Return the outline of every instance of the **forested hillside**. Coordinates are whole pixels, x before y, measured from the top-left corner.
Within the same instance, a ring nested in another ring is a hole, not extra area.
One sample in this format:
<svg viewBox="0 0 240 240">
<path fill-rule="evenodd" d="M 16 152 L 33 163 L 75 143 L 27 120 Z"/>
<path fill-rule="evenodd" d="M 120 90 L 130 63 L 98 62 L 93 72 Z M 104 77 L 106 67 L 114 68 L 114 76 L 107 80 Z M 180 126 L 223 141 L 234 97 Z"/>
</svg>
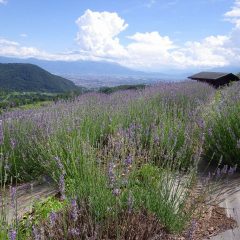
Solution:
<svg viewBox="0 0 240 240">
<path fill-rule="evenodd" d="M 41 92 L 58 93 L 78 90 L 80 89 L 71 81 L 61 77 L 54 75 L 35 65 L 29 64 L 19 64 L 14 63 L 10 64 L 0 64 L 0 89 L 13 91 L 32 92 Z"/>
</svg>

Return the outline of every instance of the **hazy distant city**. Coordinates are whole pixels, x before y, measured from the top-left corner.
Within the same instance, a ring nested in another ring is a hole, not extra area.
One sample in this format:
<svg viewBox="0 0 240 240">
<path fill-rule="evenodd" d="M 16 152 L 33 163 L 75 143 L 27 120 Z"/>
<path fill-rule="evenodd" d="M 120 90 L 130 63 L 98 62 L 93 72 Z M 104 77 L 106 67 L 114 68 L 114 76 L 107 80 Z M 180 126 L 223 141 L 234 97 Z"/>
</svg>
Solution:
<svg viewBox="0 0 240 240">
<path fill-rule="evenodd" d="M 63 75 L 63 77 L 72 81 L 77 85 L 91 89 L 96 89 L 102 87 L 112 87 L 120 85 L 139 84 L 153 84 L 162 81 L 164 81 L 164 79 L 153 78 L 147 77 L 138 77 L 128 76 L 130 77 L 124 76 L 113 76 L 93 75 Z"/>
</svg>

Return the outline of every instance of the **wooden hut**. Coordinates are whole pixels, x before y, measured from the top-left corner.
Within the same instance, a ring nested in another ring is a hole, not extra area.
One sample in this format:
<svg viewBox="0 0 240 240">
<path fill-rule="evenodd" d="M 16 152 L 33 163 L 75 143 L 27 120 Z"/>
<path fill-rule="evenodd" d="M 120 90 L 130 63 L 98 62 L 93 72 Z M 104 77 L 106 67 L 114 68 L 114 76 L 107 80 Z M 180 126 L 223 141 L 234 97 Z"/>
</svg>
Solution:
<svg viewBox="0 0 240 240">
<path fill-rule="evenodd" d="M 206 82 L 212 85 L 216 88 L 217 88 L 224 85 L 228 84 L 233 81 L 239 81 L 239 78 L 235 75 L 231 73 L 213 72 L 201 72 L 192 76 L 188 77 L 189 78 L 193 80 L 197 80 L 199 81 Z"/>
</svg>

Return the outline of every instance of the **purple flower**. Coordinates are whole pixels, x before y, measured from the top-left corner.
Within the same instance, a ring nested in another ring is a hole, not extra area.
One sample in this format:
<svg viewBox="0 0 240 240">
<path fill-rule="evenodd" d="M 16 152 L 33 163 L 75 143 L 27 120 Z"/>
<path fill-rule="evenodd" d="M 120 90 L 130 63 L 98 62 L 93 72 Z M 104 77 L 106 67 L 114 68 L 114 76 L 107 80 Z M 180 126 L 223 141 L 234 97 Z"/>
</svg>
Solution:
<svg viewBox="0 0 240 240">
<path fill-rule="evenodd" d="M 133 157 L 129 156 L 125 159 L 125 165 L 130 166 L 132 163 L 132 158 Z"/>
<path fill-rule="evenodd" d="M 129 156 L 125 159 L 124 163 L 124 167 L 122 176 L 124 176 L 124 179 L 122 181 L 123 185 L 127 185 L 128 182 L 127 175 L 128 174 L 131 167 L 131 165 L 133 161 L 131 156 Z"/>
<path fill-rule="evenodd" d="M 4 137 L 3 124 L 2 120 L 0 120 L 0 145 L 4 144 L 3 143 Z"/>
<path fill-rule="evenodd" d="M 114 170 L 115 166 L 115 164 L 114 163 L 110 163 L 108 171 L 109 182 L 111 187 L 113 187 L 114 183 L 116 182 L 116 178 Z"/>
<path fill-rule="evenodd" d="M 50 217 L 50 224 L 51 228 L 53 228 L 56 222 L 57 216 L 58 215 L 54 212 L 51 212 L 50 215 L 49 219 Z"/>
<path fill-rule="evenodd" d="M 199 119 L 197 122 L 198 126 L 202 129 L 205 127 L 205 123 L 203 119 Z"/>
<path fill-rule="evenodd" d="M 230 167 L 228 171 L 228 175 L 232 175 L 236 172 L 237 168 L 237 165 L 233 166 L 235 167 Z"/>
<path fill-rule="evenodd" d="M 222 172 L 220 173 L 227 174 L 228 170 L 228 165 L 224 165 L 224 166 L 221 171 Z"/>
<path fill-rule="evenodd" d="M 11 148 L 14 149 L 15 148 L 17 143 L 15 139 L 11 138 L 10 141 Z"/>
<path fill-rule="evenodd" d="M 15 229 L 10 229 L 8 235 L 9 235 L 9 239 L 11 240 L 15 240 L 17 236 L 17 233 Z"/>
<path fill-rule="evenodd" d="M 154 138 L 154 142 L 156 145 L 159 144 L 160 139 L 159 136 L 156 135 Z"/>
<path fill-rule="evenodd" d="M 71 216 L 74 222 L 76 222 L 78 218 L 78 208 L 76 199 L 73 199 L 71 202 Z"/>
<path fill-rule="evenodd" d="M 209 136 L 212 136 L 213 132 L 212 133 L 212 128 L 209 128 L 208 131 Z"/>
<path fill-rule="evenodd" d="M 73 228 L 68 231 L 70 235 L 75 236 L 79 236 L 80 235 L 80 231 L 76 228 Z"/>
<path fill-rule="evenodd" d="M 190 228 L 187 235 L 188 235 L 188 239 L 191 240 L 193 239 L 193 235 L 196 229 L 197 225 L 197 224 L 196 220 L 193 220 L 191 224 Z"/>
<path fill-rule="evenodd" d="M 33 233 L 34 240 L 41 240 L 41 236 L 37 228 L 33 225 L 32 229 L 32 233 Z"/>
<path fill-rule="evenodd" d="M 61 195 L 61 199 L 64 200 L 66 199 L 65 192 L 65 177 L 63 173 L 60 177 L 59 184 L 59 190 Z"/>
<path fill-rule="evenodd" d="M 61 171 L 64 175 L 65 174 L 65 170 L 63 165 L 59 157 L 55 157 L 56 163 L 57 161 L 57 166 Z"/>
<path fill-rule="evenodd" d="M 115 190 L 114 188 L 112 192 L 114 196 L 119 196 L 121 194 L 121 190 L 117 188 L 115 188 Z"/>
<path fill-rule="evenodd" d="M 234 170 L 231 166 L 228 170 L 228 175 L 233 175 L 234 173 L 233 169 Z"/>
<path fill-rule="evenodd" d="M 127 203 L 128 208 L 128 212 L 131 213 L 133 208 L 134 200 L 134 199 L 131 192 L 130 191 Z"/>
</svg>

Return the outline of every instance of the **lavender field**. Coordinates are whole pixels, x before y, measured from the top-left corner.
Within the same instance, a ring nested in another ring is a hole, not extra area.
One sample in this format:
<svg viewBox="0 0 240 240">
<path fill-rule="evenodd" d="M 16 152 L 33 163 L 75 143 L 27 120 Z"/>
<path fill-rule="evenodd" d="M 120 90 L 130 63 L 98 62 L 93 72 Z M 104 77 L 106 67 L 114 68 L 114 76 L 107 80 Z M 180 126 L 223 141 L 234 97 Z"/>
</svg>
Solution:
<svg viewBox="0 0 240 240">
<path fill-rule="evenodd" d="M 192 224 L 199 206 L 204 201 L 206 194 L 205 188 L 196 195 L 195 191 L 200 165 L 215 165 L 218 173 L 223 166 L 225 173 L 233 173 L 239 164 L 240 148 L 240 84 L 236 83 L 232 86 L 217 90 L 204 83 L 186 81 L 178 83 L 162 83 L 139 90 L 120 91 L 109 95 L 97 93 L 87 93 L 72 101 L 64 101 L 36 110 L 6 112 L 0 116 L 0 194 L 2 206 L 0 210 L 0 239 L 147 239 L 154 239 L 155 235 L 170 240 L 164 235 L 184 233 L 191 239 Z M 17 216 L 16 186 L 38 179 L 41 175 L 53 182 L 59 190 L 59 196 L 49 198 L 44 205 L 36 203 L 35 212 L 21 220 Z M 9 208 L 13 208 L 16 213 L 16 218 L 11 222 L 6 221 L 6 215 Z M 6 205 L 4 197 L 10 193 L 12 204 Z"/>
</svg>

